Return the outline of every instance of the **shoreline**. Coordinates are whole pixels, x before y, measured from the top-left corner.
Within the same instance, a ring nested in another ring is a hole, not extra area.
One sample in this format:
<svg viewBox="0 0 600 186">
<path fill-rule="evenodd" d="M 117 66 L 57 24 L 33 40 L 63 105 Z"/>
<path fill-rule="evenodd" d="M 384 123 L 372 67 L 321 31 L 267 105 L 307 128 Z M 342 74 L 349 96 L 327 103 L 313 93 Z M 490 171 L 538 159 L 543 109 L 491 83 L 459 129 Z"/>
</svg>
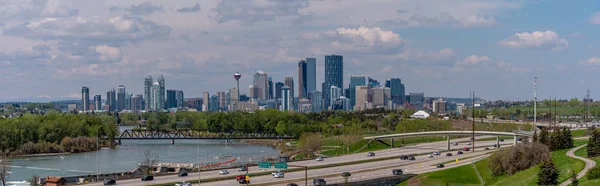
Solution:
<svg viewBox="0 0 600 186">
<path fill-rule="evenodd" d="M 26 154 L 13 156 L 16 157 L 41 157 L 52 156 L 65 155 L 69 155 L 74 153 L 66 152 L 62 152 L 64 153 L 49 153 L 33 154 Z"/>
</svg>

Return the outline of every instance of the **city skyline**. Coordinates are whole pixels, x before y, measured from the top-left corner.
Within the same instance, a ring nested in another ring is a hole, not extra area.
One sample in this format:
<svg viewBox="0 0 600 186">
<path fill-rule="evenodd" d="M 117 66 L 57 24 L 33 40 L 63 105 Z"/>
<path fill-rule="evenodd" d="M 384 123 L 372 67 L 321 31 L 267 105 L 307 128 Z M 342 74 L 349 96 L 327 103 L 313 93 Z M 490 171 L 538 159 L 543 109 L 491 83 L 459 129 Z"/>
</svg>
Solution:
<svg viewBox="0 0 600 186">
<path fill-rule="evenodd" d="M 469 1 L 447 0 L 408 1 L 390 0 L 375 2 L 353 1 L 290 1 L 288 5 L 274 2 L 264 5 L 257 1 L 238 3 L 234 1 L 108 1 L 84 3 L 72 0 L 56 1 L 41 0 L 36 2 L 22 2 L 23 6 L 12 4 L 20 2 L 7 1 L 1 13 L 0 39 L 10 44 L 0 46 L 0 85 L 11 88 L 0 90 L 0 100 L 53 100 L 66 98 L 80 99 L 80 89 L 73 87 L 89 86 L 94 96 L 121 84 L 136 93 L 143 89 L 140 79 L 152 74 L 163 74 L 169 78 L 169 88 L 184 90 L 191 97 L 201 97 L 203 91 L 215 92 L 226 91 L 233 87 L 228 81 L 235 70 L 248 77 L 257 69 L 265 71 L 277 83 L 287 76 L 297 78 L 297 61 L 316 57 L 316 89 L 320 90 L 324 72 L 324 55 L 334 54 L 343 55 L 345 59 L 343 80 L 348 81 L 351 74 L 361 74 L 376 79 L 381 83 L 390 78 L 401 78 L 407 92 L 424 92 L 432 96 L 467 97 L 469 90 L 476 91 L 478 96 L 490 100 L 532 100 L 532 77 L 539 77 L 538 97 L 556 96 L 560 98 L 583 97 L 587 88 L 596 93 L 595 69 L 599 68 L 598 39 L 593 37 L 600 21 L 599 2 L 572 3 L 556 1 L 539 4 L 523 1 L 497 0 L 491 1 L 479 0 Z M 579 12 L 565 12 L 571 16 L 555 16 L 565 7 Z M 199 8 L 189 11 L 176 11 L 196 4 Z M 252 82 L 251 78 L 242 78 L 239 84 L 248 85 Z M 277 12 L 273 15 L 249 13 L 260 12 Z M 375 10 L 379 14 L 366 14 Z"/>
</svg>

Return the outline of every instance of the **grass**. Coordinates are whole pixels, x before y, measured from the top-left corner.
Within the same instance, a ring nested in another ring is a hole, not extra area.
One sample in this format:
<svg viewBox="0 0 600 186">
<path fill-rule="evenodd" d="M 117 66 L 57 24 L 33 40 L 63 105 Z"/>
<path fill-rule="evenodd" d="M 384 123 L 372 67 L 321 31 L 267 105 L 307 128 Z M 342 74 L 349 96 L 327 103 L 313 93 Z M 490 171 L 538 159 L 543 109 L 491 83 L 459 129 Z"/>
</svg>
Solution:
<svg viewBox="0 0 600 186">
<path fill-rule="evenodd" d="M 588 181 L 587 176 L 585 176 L 579 180 L 579 185 L 600 185 L 600 179 L 589 180 Z M 584 147 L 580 149 L 576 151 L 575 150 L 575 155 L 578 156 L 583 157 L 587 157 L 587 147 Z M 600 157 L 592 157 L 594 158 L 589 158 L 595 161 L 597 165 L 595 166 L 600 166 Z"/>
<path fill-rule="evenodd" d="M 581 106 L 577 106 L 575 107 L 556 107 L 556 112 L 557 112 L 562 115 L 566 114 L 569 115 L 578 114 L 576 113 L 583 112 L 585 108 L 586 107 Z M 512 113 L 516 112 L 517 109 L 519 109 L 523 112 L 527 110 L 529 110 L 533 111 L 533 106 L 528 107 L 517 106 L 513 107 L 507 108 L 508 112 Z M 538 115 L 540 113 L 545 113 L 549 112 L 550 108 L 551 107 L 545 106 L 537 106 Z"/>
<path fill-rule="evenodd" d="M 511 132 L 514 130 L 520 130 L 531 131 L 532 125 L 524 124 L 503 123 L 497 123 L 477 122 L 476 118 L 475 125 L 476 123 L 475 130 L 478 131 L 494 131 L 507 132 Z"/>
<path fill-rule="evenodd" d="M 338 137 L 329 137 L 324 139 L 323 146 L 321 154 L 328 156 L 336 156 L 355 153 L 359 153 L 380 150 L 390 148 L 389 146 L 380 143 L 375 141 L 371 142 L 368 147 L 365 147 L 369 140 L 361 139 L 353 143 L 348 147 L 342 138 Z M 446 137 L 417 137 L 413 138 L 405 138 L 404 143 L 405 145 L 422 143 L 426 143 L 446 140 Z M 394 139 L 394 147 L 402 147 L 402 139 Z M 388 144 L 391 144 L 391 139 L 381 140 Z M 364 146 L 365 148 L 361 150 Z"/>
<path fill-rule="evenodd" d="M 415 177 L 411 179 L 419 180 L 420 185 L 435 186 L 442 186 L 447 184 L 450 185 L 479 185 L 481 184 L 472 165 L 464 165 L 466 166 L 461 166 L 444 170 L 422 174 Z M 405 181 L 397 185 L 402 186 L 406 186 L 408 183 L 408 181 Z"/>
</svg>

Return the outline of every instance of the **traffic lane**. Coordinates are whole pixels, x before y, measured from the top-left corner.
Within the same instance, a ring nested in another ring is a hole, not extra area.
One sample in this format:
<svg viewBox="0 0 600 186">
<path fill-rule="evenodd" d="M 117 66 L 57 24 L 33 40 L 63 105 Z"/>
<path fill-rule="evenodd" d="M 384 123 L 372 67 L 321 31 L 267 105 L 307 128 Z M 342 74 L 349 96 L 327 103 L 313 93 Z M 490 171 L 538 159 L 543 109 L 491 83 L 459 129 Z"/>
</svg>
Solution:
<svg viewBox="0 0 600 186">
<path fill-rule="evenodd" d="M 427 155 L 423 155 L 419 156 L 415 156 L 417 160 L 412 161 L 395 159 L 391 160 L 381 161 L 366 163 L 349 165 L 340 167 L 335 167 L 312 170 L 308 171 L 308 177 L 318 177 L 323 175 L 327 175 L 339 173 L 341 175 L 342 172 L 348 172 L 371 169 L 384 168 L 390 175 L 393 168 L 386 168 L 391 166 L 404 166 L 408 164 L 415 164 L 412 166 L 428 166 L 439 163 L 450 161 L 456 159 L 457 156 L 450 157 L 442 156 L 438 156 L 435 158 L 427 158 Z M 272 176 L 261 176 L 251 177 L 250 180 L 252 184 L 266 184 L 274 182 L 278 182 L 287 180 L 290 181 L 305 178 L 305 172 L 289 172 L 291 173 L 286 173 L 284 178 L 272 178 Z M 233 185 L 239 183 L 235 180 L 226 180 L 208 183 L 204 183 L 201 185 Z M 478 152 L 459 155 L 460 158 L 477 156 L 488 152 L 490 151 L 484 151 L 481 147 Z M 456 154 L 456 151 L 452 151 L 453 154 Z M 312 183 L 312 179 L 308 181 Z"/>
</svg>

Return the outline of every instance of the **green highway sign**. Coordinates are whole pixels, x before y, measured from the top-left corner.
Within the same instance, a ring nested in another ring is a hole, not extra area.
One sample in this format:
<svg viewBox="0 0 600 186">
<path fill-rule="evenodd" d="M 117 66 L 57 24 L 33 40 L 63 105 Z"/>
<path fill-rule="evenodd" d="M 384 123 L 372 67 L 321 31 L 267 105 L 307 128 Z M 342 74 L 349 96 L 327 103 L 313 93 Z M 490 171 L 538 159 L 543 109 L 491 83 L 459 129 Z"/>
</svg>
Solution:
<svg viewBox="0 0 600 186">
<path fill-rule="evenodd" d="M 258 162 L 258 168 L 271 168 L 271 163 L 269 162 Z"/>
<path fill-rule="evenodd" d="M 288 168 L 288 164 L 285 162 L 277 162 L 279 163 L 274 163 L 274 167 L 278 169 L 286 169 Z"/>
</svg>

